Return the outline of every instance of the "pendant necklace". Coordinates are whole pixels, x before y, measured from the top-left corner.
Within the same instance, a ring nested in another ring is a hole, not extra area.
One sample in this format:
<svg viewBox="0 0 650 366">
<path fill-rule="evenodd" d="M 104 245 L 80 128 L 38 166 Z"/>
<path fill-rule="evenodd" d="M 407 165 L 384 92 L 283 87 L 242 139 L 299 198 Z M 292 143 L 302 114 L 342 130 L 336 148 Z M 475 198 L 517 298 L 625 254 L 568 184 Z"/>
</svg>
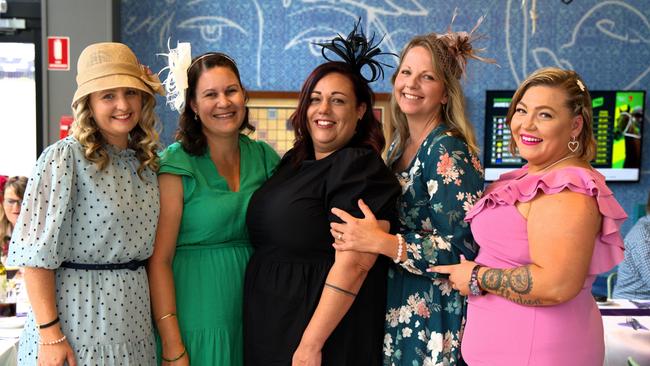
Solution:
<svg viewBox="0 0 650 366">
<path fill-rule="evenodd" d="M 556 165 L 561 162 L 569 159 L 575 157 L 575 155 L 571 154 L 569 155 L 564 157 L 552 163 L 537 171 L 532 173 L 533 174 L 537 174 L 546 170 Z"/>
</svg>

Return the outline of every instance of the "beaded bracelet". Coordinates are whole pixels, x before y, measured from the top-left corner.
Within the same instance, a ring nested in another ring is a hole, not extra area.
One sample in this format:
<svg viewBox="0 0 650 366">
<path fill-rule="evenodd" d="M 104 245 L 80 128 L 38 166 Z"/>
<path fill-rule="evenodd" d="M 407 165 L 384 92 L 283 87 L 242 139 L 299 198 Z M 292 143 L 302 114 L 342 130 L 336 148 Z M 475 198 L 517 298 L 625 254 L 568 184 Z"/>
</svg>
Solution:
<svg viewBox="0 0 650 366">
<path fill-rule="evenodd" d="M 60 321 L 59 317 L 57 316 L 55 319 L 49 322 L 44 324 L 38 325 L 37 326 L 38 329 L 45 329 L 52 326 L 56 324 Z"/>
<path fill-rule="evenodd" d="M 166 362 L 174 362 L 178 360 L 183 357 L 186 353 L 186 349 L 187 348 L 183 347 L 183 351 L 177 357 L 170 359 L 168 359 L 163 356 L 160 357 Z"/>
<path fill-rule="evenodd" d="M 67 337 L 64 334 L 63 337 L 60 338 L 56 340 L 48 342 L 41 342 L 39 341 L 38 345 L 55 345 L 61 343 L 66 340 Z"/>
<path fill-rule="evenodd" d="M 404 245 L 404 240 L 401 234 L 396 234 L 398 241 L 397 251 L 397 255 L 395 259 L 392 260 L 397 264 L 401 262 L 401 258 Z"/>
</svg>

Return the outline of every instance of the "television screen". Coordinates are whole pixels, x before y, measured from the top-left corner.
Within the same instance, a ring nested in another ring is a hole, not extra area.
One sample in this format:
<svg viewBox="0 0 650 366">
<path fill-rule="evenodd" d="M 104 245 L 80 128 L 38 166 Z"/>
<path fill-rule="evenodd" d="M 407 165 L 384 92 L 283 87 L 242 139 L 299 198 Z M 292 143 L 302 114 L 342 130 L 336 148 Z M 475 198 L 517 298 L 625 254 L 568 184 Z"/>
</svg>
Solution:
<svg viewBox="0 0 650 366">
<path fill-rule="evenodd" d="M 643 118 L 645 107 L 645 91 L 603 91 L 595 90 L 589 92 L 592 98 L 593 116 L 593 129 L 597 144 L 596 158 L 590 163 L 610 181 L 624 181 L 637 182 L 640 177 Z M 526 161 L 517 155 L 510 154 L 509 147 L 511 136 L 510 131 L 506 123 L 506 116 L 514 91 L 488 90 L 486 94 L 484 158 L 485 174 L 486 180 L 491 181 L 496 180 L 501 174 L 524 165 Z"/>
</svg>

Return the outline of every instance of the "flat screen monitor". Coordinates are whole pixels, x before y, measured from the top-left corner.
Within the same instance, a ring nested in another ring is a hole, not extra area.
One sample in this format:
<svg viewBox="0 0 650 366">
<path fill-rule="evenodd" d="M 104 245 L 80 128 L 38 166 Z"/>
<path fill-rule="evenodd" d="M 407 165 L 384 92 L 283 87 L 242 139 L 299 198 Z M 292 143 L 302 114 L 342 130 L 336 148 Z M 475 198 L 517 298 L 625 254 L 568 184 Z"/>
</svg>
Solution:
<svg viewBox="0 0 650 366">
<path fill-rule="evenodd" d="M 642 132 L 645 107 L 645 91 L 635 90 L 595 90 L 589 92 L 592 98 L 593 116 L 593 129 L 597 144 L 595 159 L 591 161 L 592 166 L 602 173 L 608 181 L 631 182 L 638 182 L 640 177 L 641 163 Z M 491 181 L 496 180 L 501 174 L 525 165 L 526 161 L 517 155 L 511 154 L 509 148 L 511 134 L 506 122 L 506 116 L 514 91 L 510 90 L 487 90 L 486 95 L 484 161 L 486 180 Z"/>
</svg>

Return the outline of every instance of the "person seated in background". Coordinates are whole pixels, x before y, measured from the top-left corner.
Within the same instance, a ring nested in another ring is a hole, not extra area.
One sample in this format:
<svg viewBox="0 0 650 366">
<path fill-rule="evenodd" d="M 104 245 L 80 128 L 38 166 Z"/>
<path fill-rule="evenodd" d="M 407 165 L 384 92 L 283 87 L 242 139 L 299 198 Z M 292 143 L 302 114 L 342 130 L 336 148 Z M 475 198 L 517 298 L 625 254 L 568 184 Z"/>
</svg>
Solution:
<svg viewBox="0 0 650 366">
<path fill-rule="evenodd" d="M 619 266 L 617 280 L 613 294 L 613 298 L 618 299 L 650 299 L 650 191 L 646 207 L 646 215 L 640 218 L 626 236 L 624 240 L 625 250 L 625 257 Z"/>
<path fill-rule="evenodd" d="M 10 178 L 6 181 L 2 190 L 2 200 L 3 212 L 0 218 L 0 235 L 2 235 L 2 242 L 1 255 L 4 259 L 8 254 L 9 241 L 10 241 L 12 232 L 21 210 L 21 205 L 27 182 L 27 177 L 21 176 L 15 176 Z"/>
</svg>

